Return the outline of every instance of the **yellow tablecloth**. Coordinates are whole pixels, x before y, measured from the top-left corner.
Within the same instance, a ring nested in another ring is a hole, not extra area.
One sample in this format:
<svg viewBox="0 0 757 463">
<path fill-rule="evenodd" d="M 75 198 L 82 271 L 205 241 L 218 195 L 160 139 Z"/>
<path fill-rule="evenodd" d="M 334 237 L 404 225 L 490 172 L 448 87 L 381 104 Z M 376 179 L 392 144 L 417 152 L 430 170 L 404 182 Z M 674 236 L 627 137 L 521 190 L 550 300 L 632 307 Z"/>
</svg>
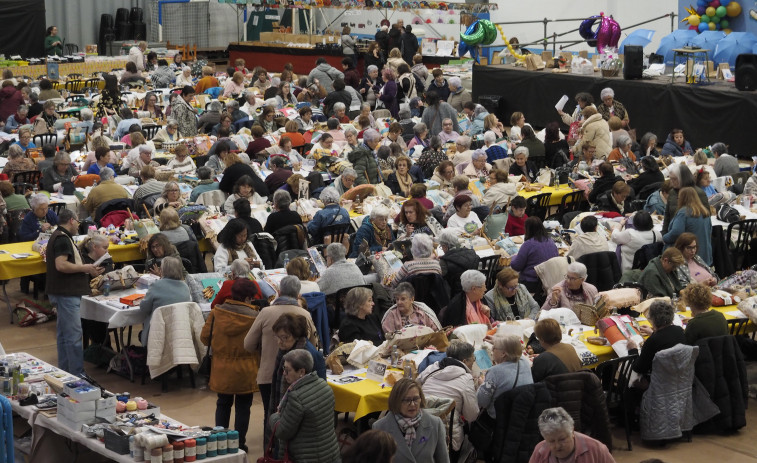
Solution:
<svg viewBox="0 0 757 463">
<path fill-rule="evenodd" d="M 585 342 L 584 343 L 587 348 L 599 358 L 599 363 L 618 357 L 610 346 L 600 346 Z M 728 305 L 730 306 L 716 307 L 712 307 L 711 309 L 722 313 L 727 320 L 736 318 L 726 313 L 737 310 L 737 305 Z M 590 336 L 599 336 L 591 331 L 589 332 L 584 332 L 581 336 L 582 340 Z M 747 330 L 752 331 L 757 330 L 757 326 L 750 322 L 747 327 Z M 681 312 L 678 314 L 687 317 L 691 317 L 691 312 L 687 311 L 688 312 Z M 597 364 L 593 364 L 585 367 L 590 369 L 596 367 Z M 650 324 L 646 321 L 641 321 L 640 324 Z"/>
<path fill-rule="evenodd" d="M 108 59 L 98 58 L 96 59 L 91 59 L 82 63 L 63 63 L 59 64 L 59 75 L 63 78 L 69 74 L 77 73 L 86 78 L 90 76 L 95 72 L 108 72 L 116 68 L 124 68 L 127 61 L 119 58 L 112 58 Z M 3 69 L 10 69 L 14 76 L 19 76 L 26 75 L 35 79 L 39 76 L 48 74 L 46 65 L 36 65 L 9 67 Z"/>
<path fill-rule="evenodd" d="M 528 198 L 536 195 L 546 193 L 551 193 L 550 202 L 550 206 L 559 206 L 564 196 L 577 190 L 573 189 L 570 185 L 566 184 L 561 184 L 558 190 L 551 186 L 546 186 L 539 191 L 529 191 L 521 190 L 518 194 L 524 198 Z"/>
<path fill-rule="evenodd" d="M 329 381 L 328 382 L 335 396 L 335 411 L 341 413 L 355 413 L 355 420 L 363 417 L 369 413 L 383 411 L 388 409 L 388 400 L 391 390 L 389 386 L 382 387 L 382 385 L 370 379 L 364 379 L 358 382 L 345 384 L 340 384 Z M 365 373 L 354 376 L 365 378 Z"/>
</svg>

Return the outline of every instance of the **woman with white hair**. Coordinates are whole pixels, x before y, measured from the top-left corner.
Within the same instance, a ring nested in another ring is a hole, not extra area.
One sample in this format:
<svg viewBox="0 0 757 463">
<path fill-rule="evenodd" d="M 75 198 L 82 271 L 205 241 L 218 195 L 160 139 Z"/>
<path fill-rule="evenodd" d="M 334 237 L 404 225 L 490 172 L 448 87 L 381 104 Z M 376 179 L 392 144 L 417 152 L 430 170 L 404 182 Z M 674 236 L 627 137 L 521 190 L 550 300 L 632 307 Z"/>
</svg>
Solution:
<svg viewBox="0 0 757 463">
<path fill-rule="evenodd" d="M 165 127 L 161 128 L 152 139 L 153 143 L 163 143 L 169 141 L 178 141 L 180 137 L 178 130 L 179 125 L 177 121 L 173 119 L 169 119 Z"/>
<path fill-rule="evenodd" d="M 428 142 L 427 137 L 429 132 L 426 124 L 421 122 L 417 124 L 413 127 L 414 137 L 408 142 L 407 147 L 410 151 L 415 145 L 420 145 L 424 148 L 428 147 Z"/>
<path fill-rule="evenodd" d="M 504 393 L 519 386 L 533 384 L 531 373 L 530 363 L 523 355 L 523 343 L 518 335 L 496 335 L 493 340 L 493 350 L 492 360 L 495 365 L 487 371 L 484 378 L 480 377 L 475 380 L 479 386 L 477 392 L 478 406 L 487 410 L 488 415 L 492 418 L 496 418 L 495 400 Z"/>
<path fill-rule="evenodd" d="M 357 172 L 352 168 L 350 167 L 343 170 L 340 176 L 336 178 L 331 186 L 335 189 L 340 196 L 353 187 L 357 178 Z"/>
<path fill-rule="evenodd" d="M 172 207 L 177 210 L 178 210 L 186 205 L 186 201 L 182 197 L 180 188 L 178 183 L 174 181 L 166 183 L 160 197 L 156 201 L 154 205 L 154 213 L 159 214 L 165 207 Z"/>
<path fill-rule="evenodd" d="M 140 315 L 144 316 L 143 329 L 139 339 L 144 347 L 148 345 L 151 317 L 156 308 L 168 305 L 191 301 L 191 297 L 189 289 L 185 282 L 183 273 L 184 269 L 181 259 L 175 257 L 167 256 L 162 259 L 160 267 L 161 268 L 160 279 L 152 283 L 145 296 L 140 303 L 139 309 Z"/>
<path fill-rule="evenodd" d="M 194 86 L 195 84 L 193 79 L 191 75 L 191 68 L 186 65 L 182 67 L 182 72 L 178 75 L 177 75 L 175 84 L 176 88 L 182 88 L 186 86 Z"/>
<path fill-rule="evenodd" d="M 44 190 L 52 193 L 61 189 L 63 183 L 70 182 L 74 182 L 77 172 L 71 161 L 70 156 L 64 152 L 58 152 L 53 159 L 53 165 L 43 172 L 42 181 L 42 186 Z M 13 151 L 13 147 L 8 151 Z M 27 159 L 32 163 L 31 159 Z M 9 178 L 12 182 L 12 177 Z"/>
<path fill-rule="evenodd" d="M 56 213 L 49 209 L 49 197 L 43 193 L 39 193 L 30 197 L 29 204 L 31 209 L 31 213 L 27 213 L 24 217 L 19 230 L 19 237 L 21 241 L 33 241 L 42 233 L 50 232 L 52 227 L 58 224 Z"/>
<path fill-rule="evenodd" d="M 346 226 L 350 224 L 350 217 L 348 211 L 339 205 L 340 195 L 335 188 L 330 186 L 325 188 L 321 191 L 320 198 L 324 205 L 323 209 L 318 210 L 311 221 L 307 225 L 307 229 L 312 239 L 311 243 L 316 244 L 322 244 L 324 238 L 323 233 L 326 228 L 332 226 Z"/>
<path fill-rule="evenodd" d="M 621 121 L 624 128 L 629 129 L 629 116 L 628 112 L 622 103 L 614 99 L 615 94 L 613 89 L 608 87 L 600 91 L 600 98 L 602 103 L 598 105 L 597 109 L 602 118 L 607 121 L 613 116 L 618 117 Z"/>
<path fill-rule="evenodd" d="M 432 255 L 435 253 L 435 247 L 432 238 L 428 235 L 420 233 L 413 236 L 411 242 L 411 252 L 413 259 L 402 264 L 401 268 L 393 275 L 393 279 L 391 283 L 391 287 L 395 287 L 401 282 L 412 276 L 422 274 L 437 274 L 441 275 L 441 268 L 438 259 Z"/>
<path fill-rule="evenodd" d="M 360 246 L 365 242 L 368 246 L 370 253 L 385 251 L 390 243 L 396 239 L 393 231 L 388 224 L 388 217 L 391 211 L 386 207 L 382 205 L 372 209 L 371 213 L 369 218 L 365 218 L 355 235 L 355 239 L 350 248 L 350 257 L 358 257 Z"/>
<path fill-rule="evenodd" d="M 553 308 L 562 307 L 572 309 L 576 303 L 580 303 L 592 305 L 598 300 L 598 291 L 595 286 L 585 281 L 588 274 L 586 266 L 579 262 L 572 262 L 568 266 L 564 280 L 552 287 L 550 293 L 542 307 L 542 310 L 549 310 Z"/>
<path fill-rule="evenodd" d="M 377 347 L 384 341 L 385 337 L 379 320 L 376 314 L 373 312 L 374 304 L 371 290 L 363 287 L 357 287 L 350 290 L 345 297 L 344 304 L 346 316 L 341 319 L 339 330 L 339 341 L 343 343 L 347 343 L 358 340 L 370 341 Z"/>
<path fill-rule="evenodd" d="M 487 161 L 487 153 L 482 149 L 476 149 L 471 156 L 471 161 L 463 170 L 463 175 L 467 175 L 470 179 L 479 179 L 488 177 L 492 167 Z"/>
<path fill-rule="evenodd" d="M 24 104 L 20 104 L 15 113 L 10 115 L 7 119 L 4 127 L 2 130 L 7 133 L 11 133 L 19 128 L 24 125 L 30 124 L 30 121 L 28 117 L 29 107 Z"/>
<path fill-rule="evenodd" d="M 367 66 L 366 73 L 362 79 L 358 90 L 364 100 L 371 108 L 375 108 L 376 106 L 377 97 L 383 85 L 383 83 L 379 74 L 379 70 L 378 66 L 372 64 Z M 377 46 L 373 49 L 378 52 Z"/>
<path fill-rule="evenodd" d="M 561 407 L 545 409 L 538 418 L 539 430 L 544 440 L 537 444 L 531 456 L 529 463 L 545 463 L 569 461 L 577 462 L 606 463 L 615 463 L 615 459 L 611 455 L 605 444 L 586 435 L 574 431 L 574 422 L 569 413 Z"/>
<path fill-rule="evenodd" d="M 472 96 L 463 86 L 460 77 L 454 76 L 448 79 L 448 84 L 450 93 L 446 101 L 459 113 L 463 111 L 465 104 L 472 101 Z"/>
<path fill-rule="evenodd" d="M 442 325 L 434 312 L 423 302 L 415 301 L 415 289 L 409 282 L 400 282 L 394 290 L 393 295 L 395 303 L 384 315 L 381 324 L 384 333 L 393 333 L 408 325 L 426 326 L 436 331 L 442 329 Z"/>
<path fill-rule="evenodd" d="M 516 148 L 513 155 L 515 162 L 510 166 L 509 175 L 523 176 L 526 178 L 526 182 L 534 182 L 538 176 L 538 171 L 532 162 L 528 162 L 529 150 L 525 147 L 521 146 Z"/>
<path fill-rule="evenodd" d="M 36 166 L 33 160 L 30 158 L 25 157 L 25 149 L 22 145 L 16 144 L 12 144 L 8 150 L 8 160 L 3 169 L 2 173 L 7 175 L 9 180 L 12 182 L 14 181 L 14 175 L 19 172 L 32 171 L 37 170 Z M 31 137 L 31 132 L 25 129 L 21 130 L 26 130 L 26 132 L 23 136 L 28 136 L 29 140 Z M 29 146 L 34 147 L 30 141 Z"/>
<path fill-rule="evenodd" d="M 631 138 L 626 135 L 619 135 L 616 140 L 617 144 L 617 147 L 611 151 L 607 158 L 608 161 L 612 161 L 619 162 L 624 159 L 629 160 L 635 163 L 637 158 L 631 149 L 633 143 Z"/>
<path fill-rule="evenodd" d="M 291 198 L 290 194 L 286 190 L 280 189 L 273 194 L 273 205 L 274 211 L 269 215 L 264 228 L 265 233 L 271 233 L 289 225 L 302 225 L 302 220 L 299 214 L 295 211 L 290 210 Z"/>
<path fill-rule="evenodd" d="M 486 276 L 481 272 L 477 270 L 467 270 L 460 276 L 462 292 L 454 295 L 450 301 L 446 309 L 442 311 L 441 318 L 444 326 L 453 326 L 455 327 L 470 324 L 485 324 L 490 327 L 491 325 L 491 309 L 483 303 L 483 298 L 486 292 Z"/>
</svg>

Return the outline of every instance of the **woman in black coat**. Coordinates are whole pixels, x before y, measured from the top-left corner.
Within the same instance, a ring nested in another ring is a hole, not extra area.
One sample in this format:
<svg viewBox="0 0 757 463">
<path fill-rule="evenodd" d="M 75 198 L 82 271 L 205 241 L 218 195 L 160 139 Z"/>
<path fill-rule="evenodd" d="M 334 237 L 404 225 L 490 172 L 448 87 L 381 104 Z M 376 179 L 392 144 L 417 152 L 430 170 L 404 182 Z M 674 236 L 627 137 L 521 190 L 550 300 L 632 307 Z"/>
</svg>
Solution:
<svg viewBox="0 0 757 463">
<path fill-rule="evenodd" d="M 372 291 L 366 288 L 358 287 L 350 290 L 346 295 L 344 300 L 344 304 L 346 315 L 341 321 L 338 333 L 340 342 L 345 343 L 351 342 L 357 340 L 364 340 L 371 341 L 374 345 L 379 346 L 384 340 L 384 335 L 380 320 L 373 311 L 374 303 L 372 297 Z"/>
<path fill-rule="evenodd" d="M 629 180 L 627 183 L 634 190 L 635 196 L 638 196 L 641 191 L 647 186 L 664 181 L 664 176 L 660 171 L 656 159 L 652 156 L 644 156 L 641 160 L 641 164 L 643 171 L 637 178 Z M 646 199 L 644 196 L 638 199 Z"/>
<path fill-rule="evenodd" d="M 405 28 L 405 33 L 401 37 L 401 47 L 402 56 L 405 62 L 412 66 L 413 63 L 413 57 L 417 52 L 419 47 L 417 38 L 412 32 L 412 26 L 408 24 Z"/>
</svg>

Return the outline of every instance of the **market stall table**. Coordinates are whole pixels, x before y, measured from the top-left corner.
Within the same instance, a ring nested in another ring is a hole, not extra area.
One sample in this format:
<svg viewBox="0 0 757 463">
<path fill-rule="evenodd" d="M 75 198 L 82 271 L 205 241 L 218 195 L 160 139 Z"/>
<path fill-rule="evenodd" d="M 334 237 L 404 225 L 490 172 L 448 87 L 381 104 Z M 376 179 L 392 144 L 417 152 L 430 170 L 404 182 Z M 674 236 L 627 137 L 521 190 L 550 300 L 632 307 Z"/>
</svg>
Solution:
<svg viewBox="0 0 757 463">
<path fill-rule="evenodd" d="M 578 191 L 567 184 L 562 184 L 557 188 L 550 186 L 546 186 L 538 191 L 528 191 L 522 190 L 518 192 L 518 195 L 527 199 L 533 196 L 540 194 L 551 193 L 549 206 L 560 206 L 563 197 L 568 194 Z"/>
<path fill-rule="evenodd" d="M 335 401 L 335 412 L 344 413 L 355 413 L 354 420 L 356 421 L 370 413 L 383 411 L 388 409 L 388 400 L 391 390 L 391 386 L 365 378 L 366 374 L 364 369 L 355 371 L 345 370 L 342 375 L 328 375 L 328 383 L 334 393 Z M 361 377 L 360 381 L 345 383 L 339 382 L 339 378 L 345 378 L 350 376 Z"/>
</svg>

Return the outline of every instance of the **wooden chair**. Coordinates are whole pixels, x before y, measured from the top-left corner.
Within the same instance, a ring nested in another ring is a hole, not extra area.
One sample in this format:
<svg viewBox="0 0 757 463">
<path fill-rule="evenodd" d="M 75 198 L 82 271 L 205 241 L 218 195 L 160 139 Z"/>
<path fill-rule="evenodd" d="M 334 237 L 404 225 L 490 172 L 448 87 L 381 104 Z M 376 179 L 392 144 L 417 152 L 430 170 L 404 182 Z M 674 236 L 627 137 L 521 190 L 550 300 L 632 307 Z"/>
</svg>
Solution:
<svg viewBox="0 0 757 463">
<path fill-rule="evenodd" d="M 621 412 L 626 435 L 628 450 L 632 451 L 631 434 L 631 424 L 629 419 L 630 411 L 629 406 L 632 405 L 629 401 L 627 394 L 627 390 L 633 363 L 638 358 L 638 354 L 609 360 L 601 363 L 597 367 L 595 372 L 602 382 L 602 387 L 605 392 L 606 400 L 608 411 L 613 410 L 617 410 Z"/>
</svg>

